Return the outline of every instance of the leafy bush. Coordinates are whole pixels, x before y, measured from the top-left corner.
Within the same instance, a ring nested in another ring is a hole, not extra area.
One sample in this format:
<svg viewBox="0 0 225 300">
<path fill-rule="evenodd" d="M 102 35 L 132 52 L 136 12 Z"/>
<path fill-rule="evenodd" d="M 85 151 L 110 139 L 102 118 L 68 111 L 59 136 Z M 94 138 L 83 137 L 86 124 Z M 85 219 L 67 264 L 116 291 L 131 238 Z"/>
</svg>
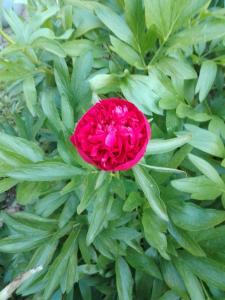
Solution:
<svg viewBox="0 0 225 300">
<path fill-rule="evenodd" d="M 37 271 L 18 287 L 17 292 L 23 299 L 43 300 L 74 299 L 164 300 L 189 299 L 196 300 L 225 298 L 225 211 L 225 159 L 224 53 L 225 33 L 224 1 L 194 0 L 118 0 L 87 1 L 83 0 L 45 1 L 38 0 L 27 3 L 28 16 L 24 20 L 11 11 L 6 11 L 4 15 L 13 33 L 9 36 L 1 31 L 8 44 L 0 53 L 1 106 L 0 161 L 1 222 L 0 259 L 2 279 L 1 288 L 28 270 Z M 153 136 L 150 142 L 144 159 L 130 171 L 113 173 L 100 171 L 82 161 L 69 140 L 76 122 L 89 107 L 99 99 L 112 96 L 129 99 L 145 113 L 151 123 Z"/>
</svg>

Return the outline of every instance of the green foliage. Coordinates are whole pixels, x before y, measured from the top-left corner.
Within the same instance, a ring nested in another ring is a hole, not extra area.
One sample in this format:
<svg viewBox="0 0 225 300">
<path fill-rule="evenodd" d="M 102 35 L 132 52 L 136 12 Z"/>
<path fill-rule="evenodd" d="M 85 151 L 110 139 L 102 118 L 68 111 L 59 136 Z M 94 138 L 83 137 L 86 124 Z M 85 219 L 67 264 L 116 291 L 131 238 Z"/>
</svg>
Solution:
<svg viewBox="0 0 225 300">
<path fill-rule="evenodd" d="M 224 53 L 225 33 L 224 0 L 89 0 L 36 1 L 28 0 L 26 6 L 26 19 L 19 17 L 11 10 L 1 11 L 10 26 L 11 34 L 0 31 L 9 44 L 0 52 L 0 171 L 0 267 L 1 289 L 25 272 L 42 266 L 37 272 L 19 284 L 15 294 L 9 294 L 9 299 L 46 300 L 100 300 L 139 300 L 225 300 L 225 211 L 225 158 Z M 117 173 L 101 172 L 82 160 L 69 140 L 75 124 L 90 106 L 100 99 L 108 97 L 127 98 L 144 112 L 152 127 L 152 136 L 143 159 L 133 170 Z"/>
</svg>

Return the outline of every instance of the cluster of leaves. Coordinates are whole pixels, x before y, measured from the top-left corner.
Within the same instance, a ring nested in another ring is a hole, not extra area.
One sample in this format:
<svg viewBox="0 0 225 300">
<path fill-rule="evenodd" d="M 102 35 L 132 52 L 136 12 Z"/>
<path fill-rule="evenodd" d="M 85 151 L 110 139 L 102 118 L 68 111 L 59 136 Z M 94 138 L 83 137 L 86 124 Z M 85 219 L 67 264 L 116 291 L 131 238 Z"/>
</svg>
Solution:
<svg viewBox="0 0 225 300">
<path fill-rule="evenodd" d="M 224 53 L 225 37 L 225 13 L 223 1 L 197 0 L 105 0 L 98 1 L 74 0 L 52 1 L 31 1 L 27 3 L 28 16 L 25 21 L 11 11 L 5 11 L 4 16 L 13 31 L 11 37 L 3 33 L 9 44 L 0 53 L 0 83 L 6 87 L 4 93 L 12 107 L 17 107 L 13 115 L 2 114 L 0 128 L 0 200 L 1 208 L 0 257 L 2 288 L 22 273 L 41 266 L 40 271 L 34 274 L 17 289 L 17 295 L 23 299 L 38 300 L 74 299 L 165 300 L 183 300 L 225 299 L 225 293 L 225 159 Z M 131 170 L 119 173 L 101 172 L 82 161 L 68 140 L 76 122 L 87 109 L 99 99 L 111 96 L 126 98 L 138 106 L 148 117 L 151 122 L 153 136 L 143 160 Z"/>
</svg>

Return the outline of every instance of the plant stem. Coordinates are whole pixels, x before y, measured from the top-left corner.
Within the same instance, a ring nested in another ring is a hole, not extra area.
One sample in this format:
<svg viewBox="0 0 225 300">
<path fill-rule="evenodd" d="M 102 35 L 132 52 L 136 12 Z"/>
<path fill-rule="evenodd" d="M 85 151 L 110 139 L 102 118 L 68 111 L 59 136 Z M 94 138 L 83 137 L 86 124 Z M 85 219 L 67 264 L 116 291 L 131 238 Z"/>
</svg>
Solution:
<svg viewBox="0 0 225 300">
<path fill-rule="evenodd" d="M 149 64 L 150 65 L 152 65 L 161 53 L 166 42 L 166 41 L 165 39 L 158 49 L 152 58 Z"/>
<path fill-rule="evenodd" d="M 210 115 L 214 115 L 213 114 L 208 102 L 207 101 L 206 99 L 205 104 L 207 109 Z"/>
<path fill-rule="evenodd" d="M 10 299 L 13 293 L 23 282 L 29 278 L 34 274 L 38 272 L 42 271 L 43 267 L 41 266 L 38 267 L 30 270 L 29 270 L 26 272 L 17 277 L 16 279 L 9 284 L 1 291 L 0 292 L 0 298 L 1 300 L 5 300 Z"/>
<path fill-rule="evenodd" d="M 163 49 L 164 51 L 164 47 L 173 31 L 175 25 L 179 17 L 179 14 L 178 14 L 175 19 L 173 23 L 173 25 L 172 23 L 169 31 L 163 40 L 160 46 L 152 58 L 149 64 L 149 66 L 152 65 L 159 56 L 161 53 Z"/>
<path fill-rule="evenodd" d="M 0 27 L 0 35 L 2 35 L 5 40 L 9 43 L 11 44 L 15 44 L 15 42 L 11 39 L 9 35 L 7 35 Z"/>
</svg>

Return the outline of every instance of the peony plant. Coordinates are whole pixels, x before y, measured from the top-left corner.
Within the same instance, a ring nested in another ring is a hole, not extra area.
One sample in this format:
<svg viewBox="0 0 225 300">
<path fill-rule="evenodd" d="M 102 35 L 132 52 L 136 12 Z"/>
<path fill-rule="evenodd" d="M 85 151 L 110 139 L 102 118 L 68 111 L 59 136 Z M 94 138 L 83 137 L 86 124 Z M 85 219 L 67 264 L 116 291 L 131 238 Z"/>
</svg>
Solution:
<svg viewBox="0 0 225 300">
<path fill-rule="evenodd" d="M 0 300 L 13 299 L 42 300 L 140 300 L 225 300 L 224 224 L 225 220 L 225 168 L 224 46 L 225 31 L 224 0 L 59 0 L 22 1 L 26 9 L 22 18 L 11 10 L 1 10 L 4 20 L 10 27 L 0 31 L 5 46 L 0 53 L 0 209 Z"/>
</svg>

